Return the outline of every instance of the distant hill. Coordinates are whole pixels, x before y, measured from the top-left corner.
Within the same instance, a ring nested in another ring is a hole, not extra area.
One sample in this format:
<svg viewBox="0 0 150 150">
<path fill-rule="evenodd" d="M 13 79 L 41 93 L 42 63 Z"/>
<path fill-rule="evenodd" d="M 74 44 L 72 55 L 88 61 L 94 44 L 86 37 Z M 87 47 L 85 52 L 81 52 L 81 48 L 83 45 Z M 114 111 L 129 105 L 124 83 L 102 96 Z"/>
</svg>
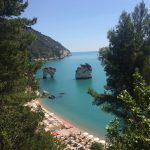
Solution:
<svg viewBox="0 0 150 150">
<path fill-rule="evenodd" d="M 36 33 L 37 39 L 34 41 L 33 42 L 29 48 L 31 52 L 31 55 L 32 59 L 52 59 L 63 58 L 67 56 L 71 55 L 71 52 L 61 44 L 58 42 L 47 36 L 46 36 L 35 30 L 30 28 L 29 31 L 34 33 L 35 35 Z"/>
</svg>

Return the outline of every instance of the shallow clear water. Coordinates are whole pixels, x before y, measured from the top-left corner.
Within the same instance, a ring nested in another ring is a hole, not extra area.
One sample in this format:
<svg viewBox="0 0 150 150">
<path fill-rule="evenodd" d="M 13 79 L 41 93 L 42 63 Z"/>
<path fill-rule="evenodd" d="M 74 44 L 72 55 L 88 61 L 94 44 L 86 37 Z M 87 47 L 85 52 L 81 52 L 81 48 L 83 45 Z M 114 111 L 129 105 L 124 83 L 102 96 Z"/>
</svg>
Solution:
<svg viewBox="0 0 150 150">
<path fill-rule="evenodd" d="M 97 58 L 97 52 L 86 52 L 82 53 L 73 53 L 73 55 L 64 59 L 60 60 L 49 61 L 45 64 L 44 64 L 42 68 L 52 66 L 50 67 L 55 67 L 57 70 L 54 79 L 51 79 L 48 75 L 47 79 L 42 79 L 42 72 L 41 68 L 37 73 L 36 76 L 39 80 L 40 91 L 46 90 L 47 91 L 56 96 L 56 100 L 51 100 L 46 98 L 42 100 L 43 104 L 52 109 L 59 115 L 65 118 L 80 127 L 87 130 L 88 131 L 99 136 L 104 136 L 106 132 L 105 127 L 112 118 L 111 114 L 104 113 L 99 107 L 92 105 L 93 98 L 89 95 L 87 93 L 88 88 L 93 88 L 97 91 L 99 92 L 103 92 L 104 90 L 104 86 L 106 82 L 106 77 L 103 68 Z M 75 71 L 77 67 L 81 64 L 85 64 L 83 63 L 89 63 L 92 67 L 93 68 L 92 75 L 93 79 L 79 80 L 75 80 Z M 65 93 L 61 95 L 60 93 Z"/>
</svg>

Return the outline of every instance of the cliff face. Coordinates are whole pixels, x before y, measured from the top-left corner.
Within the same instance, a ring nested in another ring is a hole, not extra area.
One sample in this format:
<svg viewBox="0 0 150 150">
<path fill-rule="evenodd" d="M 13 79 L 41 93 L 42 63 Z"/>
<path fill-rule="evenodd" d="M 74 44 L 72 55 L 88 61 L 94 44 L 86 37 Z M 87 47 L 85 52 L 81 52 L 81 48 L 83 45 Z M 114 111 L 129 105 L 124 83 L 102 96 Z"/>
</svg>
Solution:
<svg viewBox="0 0 150 150">
<path fill-rule="evenodd" d="M 71 52 L 61 44 L 58 42 L 49 37 L 44 35 L 37 31 L 32 29 L 29 29 L 29 31 L 34 33 L 35 34 L 37 38 L 36 39 L 31 45 L 29 48 L 30 52 L 31 50 L 31 55 L 32 59 L 38 60 L 39 59 L 54 59 L 63 58 L 67 56 L 71 55 Z"/>
<path fill-rule="evenodd" d="M 77 68 L 76 73 L 75 75 L 76 79 L 87 79 L 92 78 L 92 74 L 90 73 L 92 73 L 92 69 L 91 65 L 90 65 L 86 63 L 87 64 L 82 64 Z"/>
</svg>

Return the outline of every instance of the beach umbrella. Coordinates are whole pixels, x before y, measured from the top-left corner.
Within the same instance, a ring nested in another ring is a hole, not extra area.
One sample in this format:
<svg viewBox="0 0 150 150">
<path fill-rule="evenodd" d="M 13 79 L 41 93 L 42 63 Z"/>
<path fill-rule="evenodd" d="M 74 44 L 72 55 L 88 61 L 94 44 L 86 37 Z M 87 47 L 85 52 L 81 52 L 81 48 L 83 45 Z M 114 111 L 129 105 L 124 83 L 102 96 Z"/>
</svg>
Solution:
<svg viewBox="0 0 150 150">
<path fill-rule="evenodd" d="M 70 137 L 70 139 L 74 140 L 74 137 Z"/>
<path fill-rule="evenodd" d="M 83 135 L 86 136 L 89 134 L 86 132 L 84 132 Z"/>
<path fill-rule="evenodd" d="M 88 138 L 93 138 L 93 135 L 89 135 Z"/>
<path fill-rule="evenodd" d="M 59 120 L 57 121 L 62 124 L 63 122 Z"/>
<path fill-rule="evenodd" d="M 99 141 L 99 138 L 94 138 L 94 141 Z"/>
<path fill-rule="evenodd" d="M 49 132 L 49 128 L 45 128 L 46 133 L 48 130 Z"/>
<path fill-rule="evenodd" d="M 73 147 L 77 147 L 78 145 L 79 144 L 75 143 L 74 142 Z"/>
<path fill-rule="evenodd" d="M 47 124 L 48 122 L 48 120 L 43 120 L 43 123 Z"/>
<path fill-rule="evenodd" d="M 82 146 L 79 142 L 78 145 L 78 147 L 81 147 Z"/>
<path fill-rule="evenodd" d="M 107 143 L 103 140 L 98 141 L 103 144 Z"/>
<path fill-rule="evenodd" d="M 42 122 L 40 122 L 39 125 L 44 125 L 44 123 Z"/>
<path fill-rule="evenodd" d="M 52 130 L 52 132 L 60 132 L 60 130 Z"/>
<path fill-rule="evenodd" d="M 37 108 L 37 105 L 35 104 L 33 104 L 32 107 Z"/>
<path fill-rule="evenodd" d="M 64 122 L 63 124 L 66 129 L 69 129 L 73 127 L 72 125 L 67 122 Z"/>
<path fill-rule="evenodd" d="M 39 91 L 36 91 L 36 95 L 39 96 L 40 96 L 40 95 Z"/>
<path fill-rule="evenodd" d="M 84 150 L 84 147 L 82 146 L 77 149 L 79 150 Z"/>
<path fill-rule="evenodd" d="M 27 103 L 25 104 L 24 105 L 24 106 L 28 106 L 30 104 Z"/>
<path fill-rule="evenodd" d="M 76 139 L 76 142 L 79 143 L 81 141 L 78 139 Z"/>
<path fill-rule="evenodd" d="M 54 115 L 54 113 L 50 113 L 50 115 Z"/>
<path fill-rule="evenodd" d="M 55 126 L 58 126 L 58 123 L 56 122 L 51 123 Z"/>
<path fill-rule="evenodd" d="M 50 133 L 54 136 L 60 135 L 60 133 L 56 132 L 55 132 Z"/>
<path fill-rule="evenodd" d="M 48 118 L 49 116 L 49 114 L 45 114 L 45 117 Z"/>
</svg>

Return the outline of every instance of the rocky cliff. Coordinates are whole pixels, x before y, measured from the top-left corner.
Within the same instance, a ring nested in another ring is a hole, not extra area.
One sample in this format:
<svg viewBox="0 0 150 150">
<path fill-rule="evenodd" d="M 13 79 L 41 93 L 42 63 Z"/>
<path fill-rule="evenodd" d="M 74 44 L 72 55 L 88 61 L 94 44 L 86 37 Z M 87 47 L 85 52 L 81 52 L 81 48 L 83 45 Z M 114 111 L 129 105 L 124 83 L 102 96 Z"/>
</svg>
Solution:
<svg viewBox="0 0 150 150">
<path fill-rule="evenodd" d="M 61 44 L 58 42 L 54 40 L 50 37 L 46 36 L 39 32 L 33 29 L 29 29 L 29 31 L 34 33 L 36 36 L 36 40 L 34 41 L 33 42 L 29 48 L 31 52 L 31 58 L 35 60 L 42 59 L 60 59 L 65 57 L 71 55 L 71 52 Z"/>
</svg>

